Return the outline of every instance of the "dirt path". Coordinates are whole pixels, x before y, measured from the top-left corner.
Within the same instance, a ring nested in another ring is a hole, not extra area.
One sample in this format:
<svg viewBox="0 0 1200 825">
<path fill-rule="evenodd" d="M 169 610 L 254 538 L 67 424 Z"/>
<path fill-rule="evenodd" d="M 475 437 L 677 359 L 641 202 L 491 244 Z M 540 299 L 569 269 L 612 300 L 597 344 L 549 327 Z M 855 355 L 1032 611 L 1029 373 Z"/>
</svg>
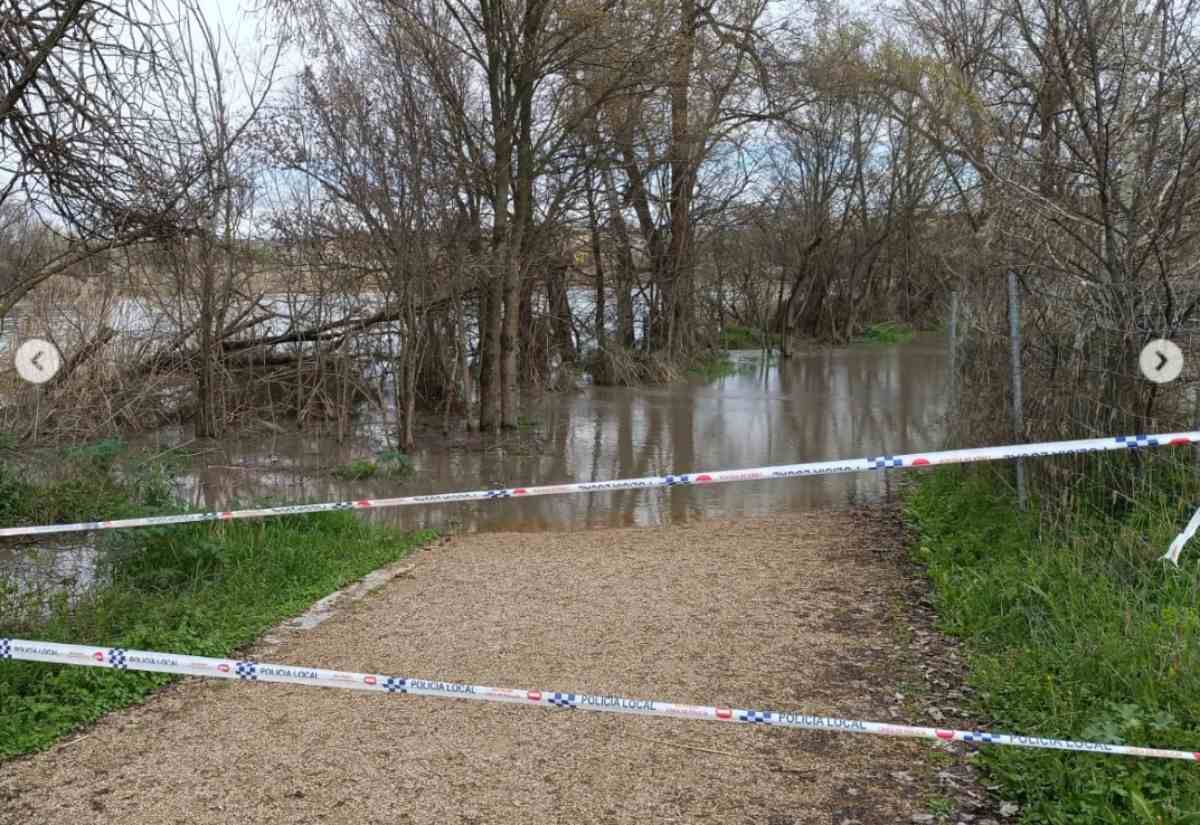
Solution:
<svg viewBox="0 0 1200 825">
<path fill-rule="evenodd" d="M 929 758 L 942 745 L 882 738 L 527 708 L 283 686 L 193 680 L 170 687 L 143 707 L 113 714 L 80 739 L 0 768 L 0 822 L 282 822 L 425 823 L 749 822 L 769 825 L 909 822 L 925 813 L 936 764 L 963 760 L 945 753 Z M 910 620 L 911 582 L 892 553 L 898 531 L 875 512 L 815 512 L 789 517 L 644 530 L 465 536 L 420 554 L 414 569 L 324 623 L 254 651 L 268 661 L 501 686 L 569 690 L 883 720 L 923 721 L 896 693 L 920 674 L 922 655 Z"/>
</svg>

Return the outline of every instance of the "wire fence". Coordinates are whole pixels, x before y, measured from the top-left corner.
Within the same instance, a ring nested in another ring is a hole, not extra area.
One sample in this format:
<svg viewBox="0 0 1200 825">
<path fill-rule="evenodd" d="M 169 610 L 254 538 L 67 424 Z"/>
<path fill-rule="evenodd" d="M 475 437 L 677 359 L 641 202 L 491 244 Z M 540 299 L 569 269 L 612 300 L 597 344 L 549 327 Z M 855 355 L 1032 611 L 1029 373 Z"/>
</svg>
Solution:
<svg viewBox="0 0 1200 825">
<path fill-rule="evenodd" d="M 1190 294 L 1183 285 L 1165 283 L 1138 291 L 1134 300 L 1121 303 L 1130 293 L 1117 287 L 1017 271 L 999 271 L 965 285 L 948 306 L 953 397 L 947 437 L 951 445 L 1039 441 L 1193 429 L 1200 421 L 1200 326 L 1189 319 Z M 1082 506 L 1088 513 L 1106 519 L 1119 519 L 1132 501 L 1169 490 L 1179 511 L 1194 505 L 1200 453 L 1187 449 L 1135 455 L 1071 455 L 1047 457 L 1027 464 L 1028 486 L 1049 517 Z M 1173 382 L 1155 383 L 1142 374 L 1138 358 L 1144 345 L 1163 337 L 1178 345 L 1184 356 L 1183 372 Z M 1017 496 L 1021 495 L 1016 470 L 1005 470 Z"/>
</svg>

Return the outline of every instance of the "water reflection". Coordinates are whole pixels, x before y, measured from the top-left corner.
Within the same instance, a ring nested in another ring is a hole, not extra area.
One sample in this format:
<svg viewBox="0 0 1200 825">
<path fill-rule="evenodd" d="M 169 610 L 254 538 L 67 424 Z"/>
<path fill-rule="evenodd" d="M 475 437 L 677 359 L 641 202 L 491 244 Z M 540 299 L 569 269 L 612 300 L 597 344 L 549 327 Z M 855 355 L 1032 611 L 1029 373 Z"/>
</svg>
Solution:
<svg viewBox="0 0 1200 825">
<path fill-rule="evenodd" d="M 221 508 L 266 497 L 300 501 L 396 496 L 519 484 L 543 484 L 734 468 L 928 450 L 939 446 L 945 410 L 945 355 L 940 337 L 924 337 L 902 346 L 813 350 L 776 364 L 754 366 L 714 382 L 631 388 L 587 387 L 541 399 L 526 415 L 540 423 L 533 431 L 495 440 L 461 437 L 448 444 L 439 433 L 413 453 L 416 476 L 404 482 L 378 478 L 344 482 L 331 476 L 331 468 L 386 448 L 382 421 L 366 422 L 362 436 L 349 444 L 310 434 L 233 439 L 211 447 L 198 460 L 196 472 L 181 479 L 181 492 L 195 508 Z M 892 474 L 854 474 L 696 488 L 682 487 L 375 511 L 369 517 L 406 528 L 452 526 L 474 530 L 532 530 L 659 525 L 708 517 L 736 517 L 837 506 L 879 498 L 894 481 Z M 166 431 L 157 435 L 158 447 L 180 440 L 182 433 Z"/>
</svg>

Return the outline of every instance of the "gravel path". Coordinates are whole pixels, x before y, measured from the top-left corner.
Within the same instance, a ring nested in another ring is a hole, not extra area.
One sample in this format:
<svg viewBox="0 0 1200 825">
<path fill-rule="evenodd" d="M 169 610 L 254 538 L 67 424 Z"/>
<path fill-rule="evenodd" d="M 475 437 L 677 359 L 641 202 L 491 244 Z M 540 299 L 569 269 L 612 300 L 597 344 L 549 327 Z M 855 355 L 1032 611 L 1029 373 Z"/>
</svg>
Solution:
<svg viewBox="0 0 1200 825">
<path fill-rule="evenodd" d="M 191 680 L 171 686 L 142 707 L 112 714 L 81 738 L 0 768 L 1 822 L 272 823 L 744 822 L 768 825 L 908 822 L 925 807 L 911 774 L 934 745 L 904 740 L 503 706 L 415 697 L 389 697 L 300 687 Z M 878 548 L 900 537 L 865 513 L 838 511 L 726 523 L 708 522 L 662 529 L 463 536 L 418 554 L 414 568 L 312 629 L 286 634 L 254 651 L 263 660 L 500 686 L 568 690 L 886 720 L 904 717 L 893 696 L 912 665 L 895 627 L 911 593 L 898 563 Z"/>
</svg>

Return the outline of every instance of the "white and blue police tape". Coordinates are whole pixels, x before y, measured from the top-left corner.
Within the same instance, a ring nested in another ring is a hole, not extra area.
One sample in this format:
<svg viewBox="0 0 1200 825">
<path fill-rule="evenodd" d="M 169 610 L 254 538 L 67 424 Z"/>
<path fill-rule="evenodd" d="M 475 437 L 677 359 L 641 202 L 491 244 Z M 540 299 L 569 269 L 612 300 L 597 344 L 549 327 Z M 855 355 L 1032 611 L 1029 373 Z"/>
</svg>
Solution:
<svg viewBox="0 0 1200 825">
<path fill-rule="evenodd" d="M 1165 561 L 1169 561 L 1178 567 L 1178 559 L 1183 548 L 1186 544 L 1196 533 L 1200 526 L 1200 508 L 1198 508 L 1181 533 L 1176 536 L 1169 547 L 1168 551 L 1160 558 Z"/>
<path fill-rule="evenodd" d="M 1138 435 L 991 447 L 785 465 L 603 481 L 456 492 L 389 498 L 291 505 L 254 509 L 203 512 L 80 523 L 0 528 L 0 537 L 35 535 L 134 527 L 155 526 L 302 514 L 341 510 L 360 510 L 407 506 L 621 490 L 764 480 L 976 462 L 1200 443 L 1200 431 L 1153 435 Z"/>
<path fill-rule="evenodd" d="M 257 682 L 271 682 L 442 698 L 452 698 L 554 708 L 749 724 L 800 729 L 926 739 L 1180 760 L 1200 762 L 1200 752 L 1172 750 L 999 733 L 932 728 L 818 716 L 805 713 L 680 704 L 602 694 L 571 693 L 533 689 L 502 688 L 289 665 L 270 664 L 249 660 L 233 660 L 129 649 L 99 647 L 17 639 L 0 639 L 0 658 L 114 669 L 143 671 Z"/>
</svg>

